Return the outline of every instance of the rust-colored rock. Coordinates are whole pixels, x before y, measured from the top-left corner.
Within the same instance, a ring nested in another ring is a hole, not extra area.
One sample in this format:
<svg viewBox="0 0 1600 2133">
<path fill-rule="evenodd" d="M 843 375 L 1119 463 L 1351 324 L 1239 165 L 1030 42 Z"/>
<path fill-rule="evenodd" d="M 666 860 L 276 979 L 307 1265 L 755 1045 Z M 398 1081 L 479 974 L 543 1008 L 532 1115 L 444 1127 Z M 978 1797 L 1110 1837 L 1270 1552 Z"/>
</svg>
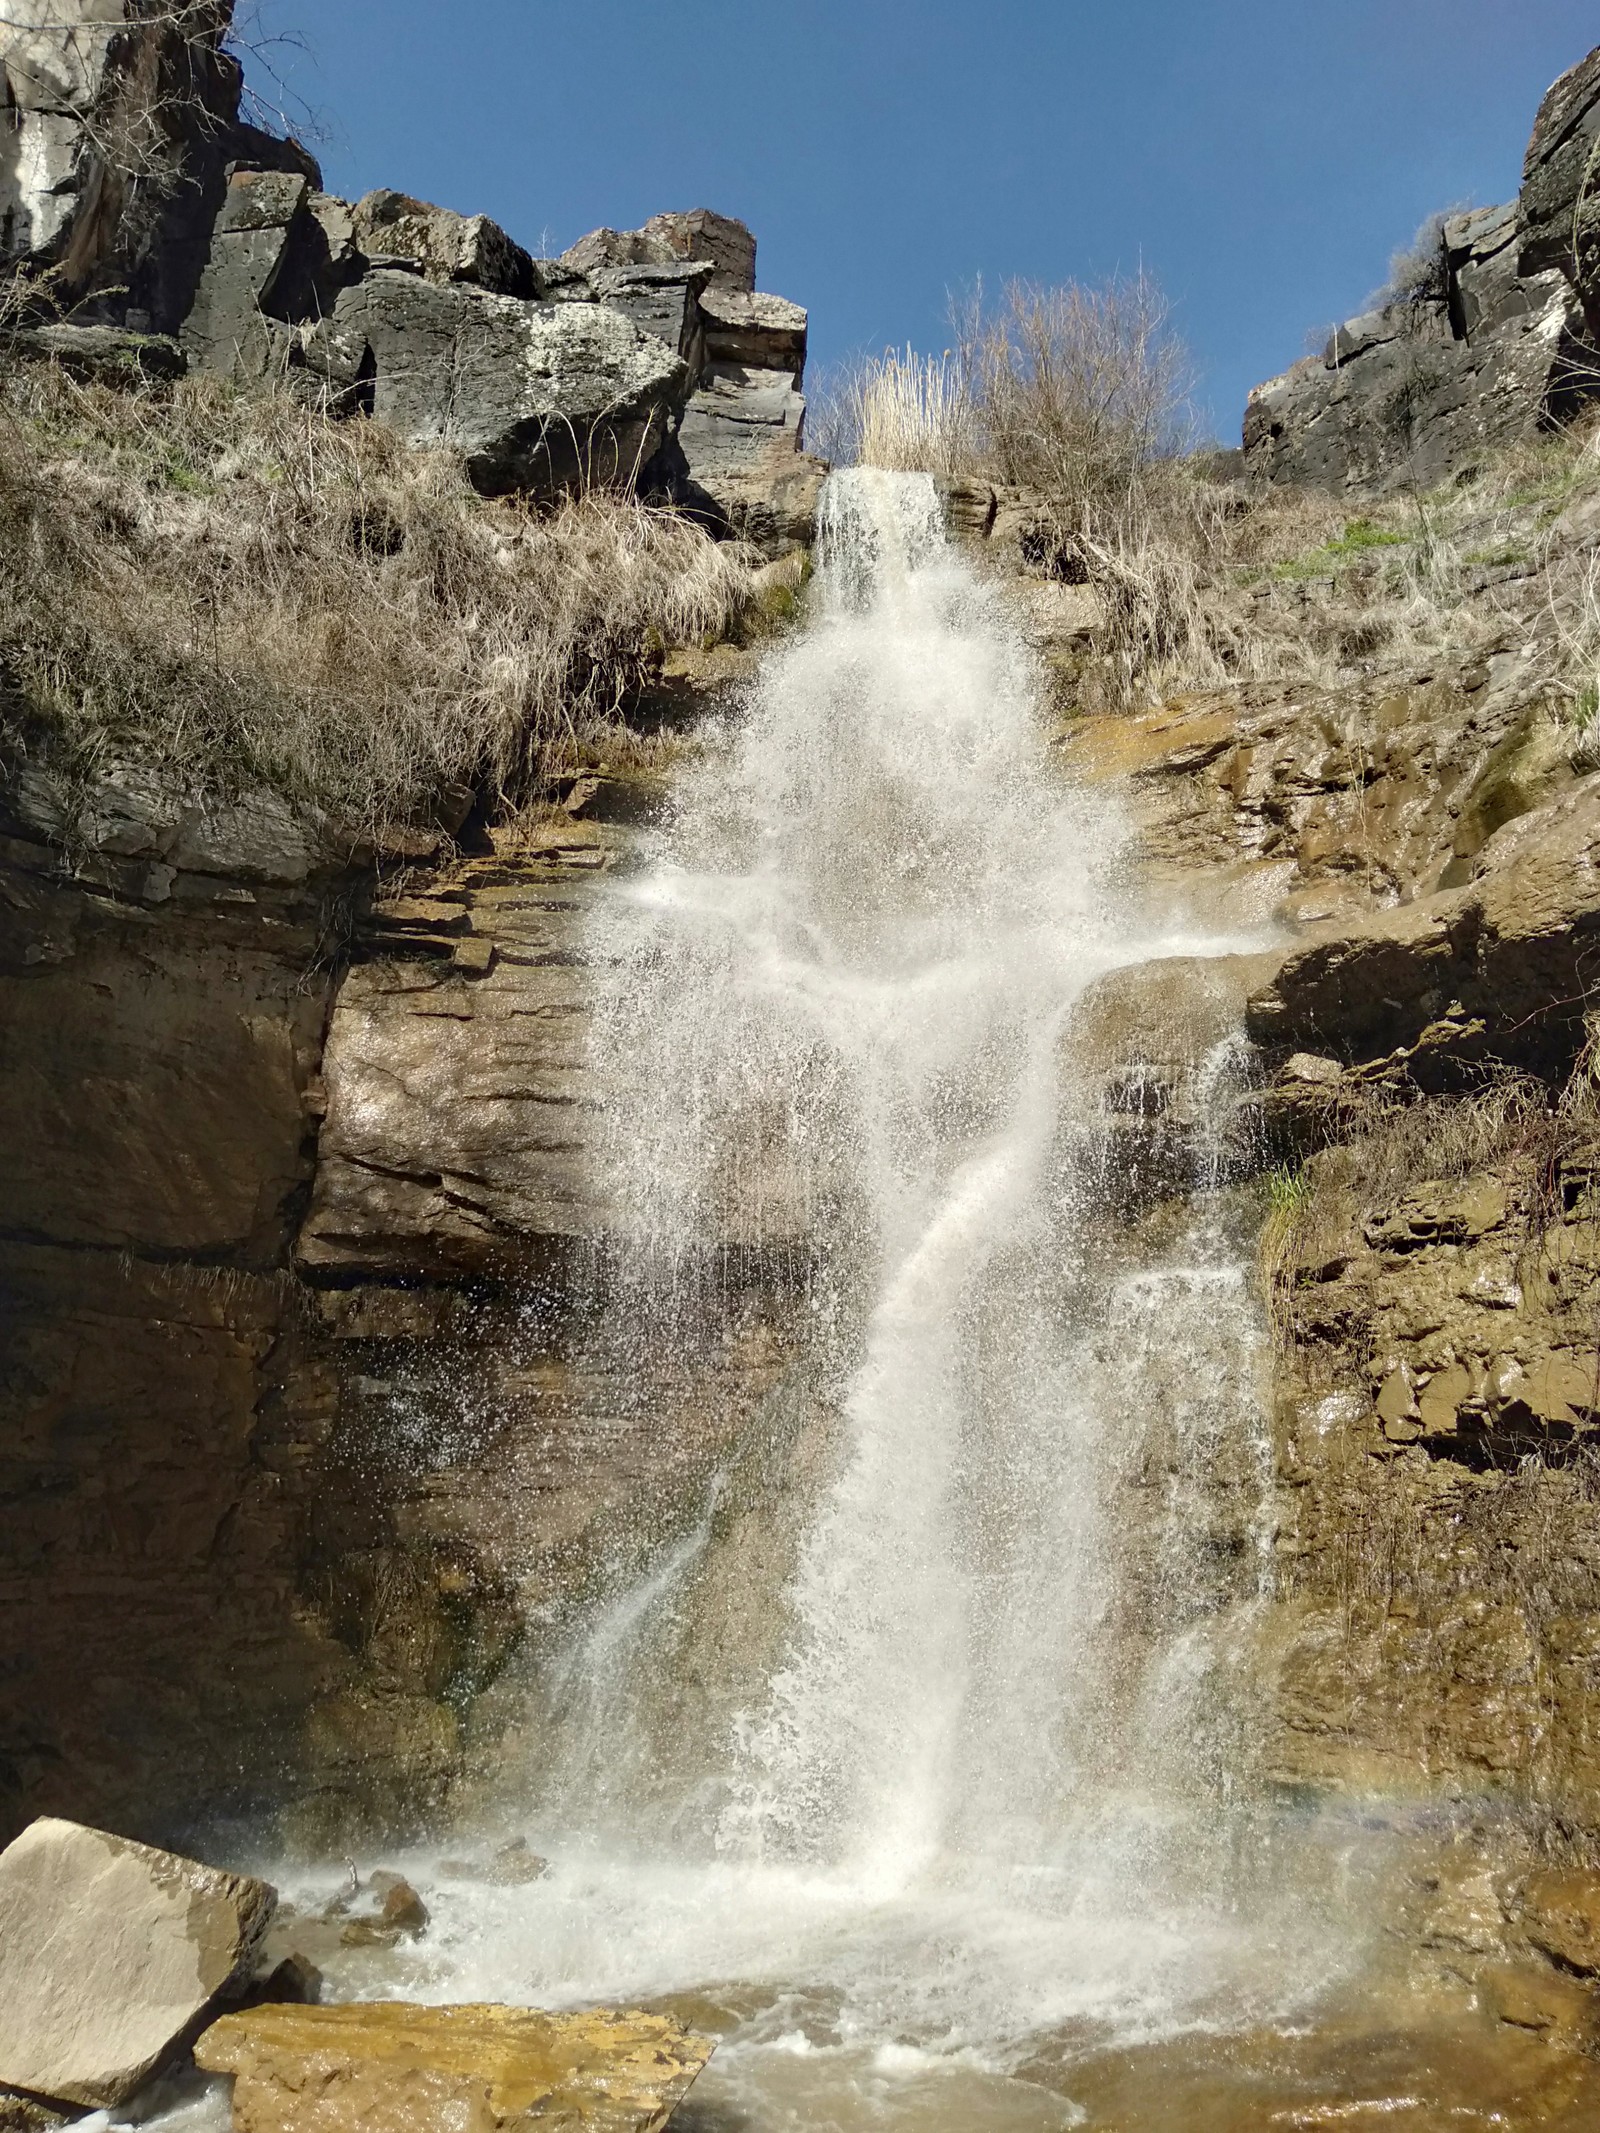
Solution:
<svg viewBox="0 0 1600 2133">
<path fill-rule="evenodd" d="M 594 2011 L 560 2015 L 494 2005 L 425 2006 L 380 2002 L 324 2008 L 269 2007 L 223 2017 L 201 2037 L 194 2056 L 203 2069 L 234 2075 L 233 2109 L 236 2133 L 432 2133 L 445 2123 L 477 2133 L 517 2133 L 538 2123 L 556 2123 L 582 2133 L 657 2133 L 715 2049 L 714 2043 L 661 2016 Z"/>
</svg>

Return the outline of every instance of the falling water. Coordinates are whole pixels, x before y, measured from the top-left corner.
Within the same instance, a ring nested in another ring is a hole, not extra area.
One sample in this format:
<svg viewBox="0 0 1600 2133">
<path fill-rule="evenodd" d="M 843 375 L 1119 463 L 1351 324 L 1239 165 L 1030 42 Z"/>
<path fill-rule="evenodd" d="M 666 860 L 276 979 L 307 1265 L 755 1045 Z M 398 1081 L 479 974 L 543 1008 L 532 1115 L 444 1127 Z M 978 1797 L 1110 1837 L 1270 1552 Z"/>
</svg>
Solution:
<svg viewBox="0 0 1600 2133">
<path fill-rule="evenodd" d="M 1270 1527 L 1253 1309 L 1239 1245 L 1227 1235 L 1204 1116 L 1185 1153 L 1194 1184 L 1155 1215 L 1117 1209 L 1115 1137 L 1073 1016 L 1084 989 L 1116 967 L 1243 946 L 1152 918 L 1137 889 L 1128 828 L 1105 793 L 1074 790 L 1049 751 L 1034 669 L 1001 598 L 947 544 L 930 480 L 855 470 L 829 480 L 811 618 L 678 779 L 676 811 L 600 921 L 597 1057 L 614 1191 L 613 1313 L 630 1329 L 640 1402 L 684 1354 L 707 1352 L 765 1298 L 787 1359 L 737 1451 L 653 1561 L 624 1566 L 545 1680 L 518 1822 L 554 1865 L 534 1888 L 442 1898 L 440 1995 L 559 2000 L 707 1993 L 742 2018 L 707 2079 L 781 2123 L 1065 2123 L 1061 2104 L 1006 2078 L 1076 2038 L 1153 2036 L 1282 2009 L 1328 1959 L 1278 1898 L 1277 1839 L 1252 1778 L 1246 1645 Z M 1201 1113 L 1229 1080 L 1228 1048 L 1195 1065 Z"/>
</svg>

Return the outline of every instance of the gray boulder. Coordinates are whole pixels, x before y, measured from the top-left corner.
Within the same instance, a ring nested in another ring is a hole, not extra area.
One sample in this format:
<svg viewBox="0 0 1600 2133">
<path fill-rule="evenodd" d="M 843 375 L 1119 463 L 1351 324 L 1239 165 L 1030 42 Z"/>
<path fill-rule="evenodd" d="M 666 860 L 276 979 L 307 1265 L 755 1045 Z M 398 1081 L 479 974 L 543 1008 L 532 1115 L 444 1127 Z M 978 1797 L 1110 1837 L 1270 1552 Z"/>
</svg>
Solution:
<svg viewBox="0 0 1600 2133">
<path fill-rule="evenodd" d="M 438 284 L 395 270 L 374 270 L 340 297 L 330 322 L 304 338 L 305 360 L 337 390 L 362 393 L 361 403 L 415 445 L 445 445 L 463 452 L 469 477 L 487 494 L 520 489 L 548 491 L 580 481 L 608 484 L 627 481 L 652 458 L 666 434 L 669 414 L 682 400 L 688 374 L 678 353 L 616 311 L 597 303 L 528 303 L 459 282 Z"/>
<path fill-rule="evenodd" d="M 730 531 L 773 554 L 811 541 L 825 467 L 802 450 L 805 404 L 796 373 L 786 368 L 719 362 L 708 364 L 686 407 L 677 439 L 687 473 L 687 499 L 709 510 Z"/>
<path fill-rule="evenodd" d="M 33 1822 L 0 1856 L 0 2085 L 87 2107 L 113 2107 L 131 2096 L 222 1991 L 248 1971 L 276 1904 L 269 1885 L 73 1823 L 47 1818 Z"/>
<path fill-rule="evenodd" d="M 137 331 L 176 332 L 190 308 L 230 164 L 293 170 L 320 186 L 316 163 L 298 146 L 240 121 L 241 70 L 224 45 L 232 14 L 231 0 L 195 0 L 182 8 L 149 6 L 142 0 L 10 0 L 0 21 L 0 53 L 8 120 L 0 139 L 0 261 L 53 269 L 51 294 L 94 323 L 126 324 Z"/>
<path fill-rule="evenodd" d="M 654 335 L 681 354 L 693 374 L 699 371 L 705 352 L 701 299 L 712 270 L 708 262 L 608 267 L 596 270 L 586 278 L 596 300 L 630 319 L 640 330 Z"/>
<path fill-rule="evenodd" d="M 1425 289 L 1346 322 L 1321 355 L 1304 360 L 1252 392 L 1243 425 L 1246 469 L 1259 479 L 1362 491 L 1435 486 L 1485 451 L 1570 419 L 1600 385 L 1593 342 L 1600 316 L 1600 59 L 1599 49 L 1553 85 L 1537 115 L 1518 202 L 1447 219 L 1434 272 Z"/>
<path fill-rule="evenodd" d="M 754 290 L 757 241 L 744 223 L 706 209 L 658 214 L 636 232 L 601 228 L 589 233 L 561 255 L 560 265 L 586 276 L 604 268 L 701 262 L 711 265 L 713 285 L 734 290 Z"/>
</svg>

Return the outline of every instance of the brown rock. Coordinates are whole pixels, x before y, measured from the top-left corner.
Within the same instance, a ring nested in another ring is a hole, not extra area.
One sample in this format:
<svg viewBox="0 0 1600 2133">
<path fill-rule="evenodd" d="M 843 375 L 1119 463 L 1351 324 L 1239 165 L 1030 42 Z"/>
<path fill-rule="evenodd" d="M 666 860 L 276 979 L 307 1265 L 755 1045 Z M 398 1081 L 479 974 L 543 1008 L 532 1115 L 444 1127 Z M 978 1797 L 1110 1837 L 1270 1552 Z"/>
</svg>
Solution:
<svg viewBox="0 0 1600 2133">
<path fill-rule="evenodd" d="M 224 2017 L 201 2037 L 194 2056 L 203 2069 L 235 2076 L 233 2105 L 236 2133 L 433 2133 L 441 2124 L 494 2133 L 550 2122 L 589 2133 L 656 2133 L 710 2057 L 715 2043 L 661 2016 L 592 2011 L 564 2016 L 491 2005 L 428 2007 L 382 2002 L 315 2009 L 269 2008 Z"/>
<path fill-rule="evenodd" d="M 376 1916 L 353 1919 L 344 1928 L 340 1937 L 344 1946 L 392 1945 L 404 1937 L 415 1937 L 425 1930 L 429 1922 L 429 1913 L 423 1901 L 409 1882 L 397 1874 L 380 1871 L 370 1876 L 369 1891 L 380 1902 Z"/>
<path fill-rule="evenodd" d="M 1575 1869 L 1542 1873 L 1532 1878 L 1523 1893 L 1524 1924 L 1534 1946 L 1568 1969 L 1589 1977 L 1600 1974 L 1600 1876 Z"/>
</svg>

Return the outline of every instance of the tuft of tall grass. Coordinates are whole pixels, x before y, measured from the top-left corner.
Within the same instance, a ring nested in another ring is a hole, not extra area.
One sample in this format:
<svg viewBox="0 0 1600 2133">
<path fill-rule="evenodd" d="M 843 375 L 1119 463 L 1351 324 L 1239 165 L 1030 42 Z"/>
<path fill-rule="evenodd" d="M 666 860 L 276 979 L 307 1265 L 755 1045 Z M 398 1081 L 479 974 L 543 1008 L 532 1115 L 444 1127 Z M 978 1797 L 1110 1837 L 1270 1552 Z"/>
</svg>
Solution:
<svg viewBox="0 0 1600 2133">
<path fill-rule="evenodd" d="M 374 827 L 428 817 L 443 792 L 468 786 L 520 803 L 581 740 L 624 708 L 666 646 L 725 633 L 752 598 L 755 558 L 679 517 L 622 497 L 583 495 L 544 513 L 477 497 L 451 455 L 407 448 L 375 421 L 336 423 L 280 397 L 246 399 L 203 377 L 159 394 L 77 382 L 47 364 L 0 374 L 0 740 L 8 755 L 44 754 L 70 773 L 132 756 L 200 793 L 258 780 L 354 824 Z"/>
<path fill-rule="evenodd" d="M 812 447 L 832 461 L 960 479 L 975 472 L 978 461 L 974 406 L 960 366 L 950 351 L 935 358 L 909 348 L 885 351 L 880 358 L 847 362 L 814 387 L 807 429 Z"/>
</svg>

